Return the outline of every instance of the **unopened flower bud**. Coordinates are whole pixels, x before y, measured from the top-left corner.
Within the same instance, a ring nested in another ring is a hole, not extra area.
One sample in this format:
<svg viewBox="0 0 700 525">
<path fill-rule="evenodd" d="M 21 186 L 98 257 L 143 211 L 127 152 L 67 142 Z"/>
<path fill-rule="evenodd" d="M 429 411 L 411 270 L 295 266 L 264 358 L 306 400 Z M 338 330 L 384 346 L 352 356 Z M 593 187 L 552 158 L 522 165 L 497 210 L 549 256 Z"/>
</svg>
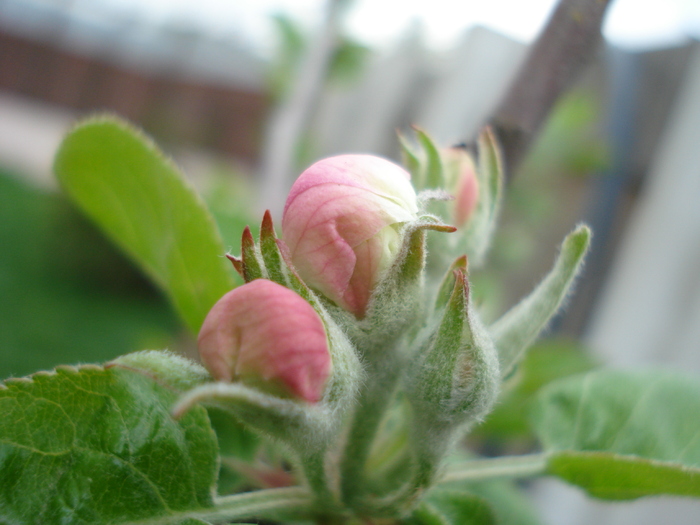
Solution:
<svg viewBox="0 0 700 525">
<path fill-rule="evenodd" d="M 447 191 L 454 197 L 452 217 L 453 224 L 458 228 L 464 226 L 471 216 L 477 204 L 479 193 L 479 188 L 475 164 L 470 154 L 463 147 L 453 147 L 444 151 L 443 159 L 445 164 L 445 173 L 447 181 Z"/>
<path fill-rule="evenodd" d="M 269 280 L 258 279 L 230 291 L 217 302 L 207 316 L 200 332 L 198 342 L 201 360 L 214 379 L 225 382 L 239 381 L 273 394 L 316 402 L 321 399 L 331 368 L 331 361 L 325 329 L 319 316 L 309 303 L 293 291 Z"/>
<path fill-rule="evenodd" d="M 284 209 L 282 226 L 283 238 L 290 250 L 292 261 L 304 281 L 359 318 L 364 317 L 372 292 L 382 276 L 395 260 L 402 246 L 401 230 L 404 224 L 416 219 L 418 210 L 415 192 L 410 182 L 410 175 L 402 168 L 387 160 L 369 155 L 342 155 L 321 160 L 304 171 L 292 187 Z"/>
</svg>

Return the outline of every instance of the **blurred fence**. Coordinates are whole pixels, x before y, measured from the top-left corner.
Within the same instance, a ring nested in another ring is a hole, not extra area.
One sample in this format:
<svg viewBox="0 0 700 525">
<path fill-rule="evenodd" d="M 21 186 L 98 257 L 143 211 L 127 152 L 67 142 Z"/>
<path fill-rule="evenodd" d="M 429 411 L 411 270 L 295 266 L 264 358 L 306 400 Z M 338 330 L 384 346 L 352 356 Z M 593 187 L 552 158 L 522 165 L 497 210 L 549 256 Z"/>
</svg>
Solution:
<svg viewBox="0 0 700 525">
<path fill-rule="evenodd" d="M 263 62 L 252 52 L 234 41 L 212 38 L 200 33 L 169 25 L 158 26 L 108 12 L 91 11 L 86 3 L 1 0 L 0 5 L 0 90 L 74 110 L 79 114 L 101 111 L 115 112 L 141 125 L 164 143 L 213 149 L 249 162 L 257 158 L 261 130 L 268 104 L 263 88 Z"/>
<path fill-rule="evenodd" d="M 136 20 L 81 16 L 73 3 L 0 0 L 0 91 L 80 113 L 98 110 L 112 110 L 146 127 L 161 143 L 210 149 L 253 164 L 260 159 L 261 135 L 268 113 L 263 62 L 242 45 L 167 26 L 146 29 Z M 392 48 L 374 53 L 355 84 L 329 85 L 315 104 L 310 135 L 314 158 L 342 152 L 370 152 L 398 158 L 395 130 L 416 123 L 430 132 L 441 144 L 449 145 L 472 138 L 494 109 L 525 58 L 527 46 L 484 28 L 471 29 L 459 45 L 446 53 L 427 50 L 416 28 Z M 593 225 L 596 241 L 578 297 L 559 326 L 574 334 L 581 334 L 588 324 L 630 212 L 652 164 L 667 117 L 688 69 L 689 58 L 697 45 L 691 43 L 685 46 L 648 52 L 632 52 L 606 47 L 577 87 L 593 94 L 606 110 L 598 128 L 602 139 L 610 143 L 612 162 L 609 168 L 582 183 L 573 179 L 562 197 L 569 201 L 558 216 L 539 231 L 541 255 L 533 264 L 534 279 L 549 267 L 555 243 L 582 218 Z M 6 104 L 0 99 L 6 110 L 0 125 L 0 151 L 20 149 L 13 131 L 24 113 L 31 125 L 21 140 L 39 148 L 42 140 L 26 140 L 31 133 L 61 132 L 68 117 L 62 113 L 55 126 L 40 126 L 41 112 L 28 113 L 26 104 Z M 515 282 L 511 300 L 521 291 Z M 3 149 L 3 139 L 11 145 Z"/>
</svg>

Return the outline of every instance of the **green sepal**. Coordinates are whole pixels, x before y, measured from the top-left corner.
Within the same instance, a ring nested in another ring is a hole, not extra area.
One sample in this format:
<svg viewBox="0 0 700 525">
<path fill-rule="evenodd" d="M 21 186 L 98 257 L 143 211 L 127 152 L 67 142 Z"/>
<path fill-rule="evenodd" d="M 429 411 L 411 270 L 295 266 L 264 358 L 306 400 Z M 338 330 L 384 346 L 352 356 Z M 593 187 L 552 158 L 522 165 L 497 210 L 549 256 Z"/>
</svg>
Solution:
<svg viewBox="0 0 700 525">
<path fill-rule="evenodd" d="M 423 491 L 434 483 L 436 475 L 444 458 L 455 442 L 470 425 L 484 416 L 491 408 L 497 397 L 500 378 L 497 354 L 487 331 L 483 326 L 471 304 L 466 270 L 458 267 L 453 271 L 454 279 L 453 290 L 441 317 L 425 338 L 421 348 L 405 377 L 405 391 L 414 411 L 411 423 L 411 445 L 414 457 L 414 474 L 404 487 L 398 491 L 392 504 L 400 506 L 409 504 Z"/>
<path fill-rule="evenodd" d="M 256 244 L 249 227 L 244 228 L 241 242 L 242 248 L 240 257 L 227 255 L 234 267 L 244 279 L 246 283 L 259 278 L 269 279 L 296 292 L 311 304 L 321 316 L 323 308 L 318 298 L 298 275 L 292 264 L 286 245 L 276 237 L 270 212 L 266 210 L 261 225 L 258 245 Z"/>
<path fill-rule="evenodd" d="M 282 284 L 286 282 L 284 265 L 277 242 L 277 238 L 275 234 L 272 218 L 269 210 L 266 210 L 262 222 L 259 237 L 259 241 L 260 251 L 270 280 Z"/>
<path fill-rule="evenodd" d="M 464 271 L 466 272 L 468 260 L 466 255 L 462 255 L 455 260 L 445 274 L 444 278 L 438 290 L 435 303 L 435 310 L 440 311 L 446 306 L 452 295 L 455 283 L 455 271 Z"/>
<path fill-rule="evenodd" d="M 509 376 L 526 351 L 557 311 L 570 290 L 576 276 L 582 265 L 583 260 L 590 244 L 591 232 L 587 226 L 581 225 L 564 239 L 559 255 L 551 271 L 529 296 L 523 299 L 490 327 L 491 334 L 499 354 L 502 376 Z"/>
<path fill-rule="evenodd" d="M 242 240 L 241 257 L 243 268 L 243 277 L 246 283 L 250 282 L 256 279 L 267 277 L 261 255 L 255 244 L 250 228 L 247 225 L 242 234 Z"/>
<path fill-rule="evenodd" d="M 413 126 L 416 136 L 426 155 L 421 182 L 420 190 L 427 189 L 438 189 L 445 187 L 445 171 L 440 151 L 432 139 L 427 133 L 417 126 Z"/>
<path fill-rule="evenodd" d="M 328 389 L 337 400 L 344 399 L 343 403 L 351 403 L 362 379 L 362 368 L 353 346 L 319 298 L 304 282 L 298 275 L 291 262 L 286 245 L 276 237 L 270 211 L 265 211 L 260 230 L 259 242 L 257 246 L 248 227 L 244 230 L 242 237 L 242 254 L 240 258 L 228 257 L 247 282 L 257 278 L 268 279 L 297 293 L 311 305 L 322 320 L 327 335 L 334 373 Z"/>
<path fill-rule="evenodd" d="M 454 228 L 440 222 L 437 218 L 426 215 L 404 226 L 402 247 L 393 264 L 374 291 L 365 318 L 359 321 L 353 316 L 337 307 L 329 306 L 329 311 L 343 328 L 357 349 L 361 351 L 365 370 L 365 385 L 357 399 L 357 406 L 346 442 L 346 446 L 341 464 L 341 489 L 346 505 L 357 508 L 364 508 L 369 485 L 364 479 L 367 472 L 365 466 L 370 453 L 371 445 L 385 412 L 393 400 L 397 384 L 405 368 L 408 355 L 402 350 L 410 345 L 418 331 L 415 327 L 422 307 L 423 285 L 423 271 L 426 253 L 425 244 L 426 230 L 436 230 L 440 232 L 452 232 Z"/>
<path fill-rule="evenodd" d="M 479 267 L 483 264 L 491 242 L 500 210 L 503 195 L 504 179 L 504 169 L 500 147 L 491 128 L 485 126 L 480 133 L 477 142 L 477 156 L 476 171 L 479 188 L 479 195 L 476 207 L 465 228 L 460 231 L 458 240 L 461 251 L 467 253 L 473 267 Z"/>
<path fill-rule="evenodd" d="M 426 231 L 431 230 L 442 233 L 450 233 L 455 231 L 454 227 L 444 224 L 436 216 L 424 215 L 417 220 L 404 226 L 402 247 L 393 264 L 374 290 L 368 306 L 366 317 L 358 323 L 354 318 L 350 319 L 349 315 L 334 309 L 340 323 L 346 330 L 357 347 L 362 349 L 365 359 L 373 360 L 373 353 L 379 353 L 381 359 L 403 335 L 416 335 L 407 333 L 408 328 L 414 325 L 422 304 L 423 288 L 423 271 L 426 259 Z"/>
<path fill-rule="evenodd" d="M 433 237 L 430 241 L 430 251 L 432 255 L 428 265 L 430 279 L 439 279 L 449 261 L 466 252 L 473 268 L 482 265 L 491 242 L 500 210 L 503 193 L 504 171 L 500 148 L 491 129 L 486 126 L 480 133 L 476 144 L 477 156 L 475 167 L 479 190 L 479 194 L 476 206 L 467 223 L 458 229 L 455 235 L 448 237 Z M 413 183 L 417 190 L 421 191 L 420 196 L 426 211 L 436 215 L 447 221 L 451 221 L 452 209 L 448 199 L 440 198 L 440 192 L 446 192 L 450 177 L 454 178 L 456 174 L 449 172 L 450 166 L 443 158 L 443 154 L 429 135 L 419 128 L 414 127 L 421 150 L 420 154 L 411 147 L 403 136 L 399 136 L 406 164 L 414 176 Z"/>
<path fill-rule="evenodd" d="M 497 396 L 500 378 L 497 354 L 490 337 L 471 305 L 469 287 L 465 269 L 457 267 L 453 272 L 454 280 L 453 290 L 439 324 L 427 341 L 410 373 L 409 396 L 419 421 L 426 418 L 449 425 L 458 425 L 478 419 L 488 412 Z"/>
<path fill-rule="evenodd" d="M 409 143 L 408 139 L 400 132 L 396 132 L 398 137 L 401 150 L 402 158 L 404 165 L 411 175 L 412 182 L 416 188 L 423 186 L 420 183 L 422 174 L 421 171 L 421 162 L 419 158 L 419 153 L 417 153 Z"/>
</svg>

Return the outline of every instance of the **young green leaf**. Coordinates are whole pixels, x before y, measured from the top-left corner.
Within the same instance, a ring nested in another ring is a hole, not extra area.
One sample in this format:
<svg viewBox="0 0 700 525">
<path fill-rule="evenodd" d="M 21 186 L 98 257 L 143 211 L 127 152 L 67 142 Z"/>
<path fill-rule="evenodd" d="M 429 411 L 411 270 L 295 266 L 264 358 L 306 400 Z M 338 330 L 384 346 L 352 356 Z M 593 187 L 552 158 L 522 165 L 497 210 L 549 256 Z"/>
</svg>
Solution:
<svg viewBox="0 0 700 525">
<path fill-rule="evenodd" d="M 148 138 L 125 122 L 113 117 L 101 117 L 87 120 L 77 126 L 66 136 L 57 153 L 54 170 L 65 191 L 86 214 L 149 275 L 168 296 L 187 325 L 194 333 L 198 331 L 204 318 L 215 302 L 234 286 L 232 270 L 223 257 L 225 250 L 214 221 L 202 201 L 190 187 L 173 163 L 166 158 Z"/>
<path fill-rule="evenodd" d="M 492 336 L 499 353 L 502 377 L 508 377 L 524 354 L 559 308 L 570 289 L 575 277 L 579 270 L 590 243 L 591 232 L 587 226 L 580 226 L 567 236 L 562 244 L 561 251 L 552 270 L 531 294 L 510 310 L 491 327 Z"/>
<path fill-rule="evenodd" d="M 541 391 L 533 408 L 532 421 L 545 449 L 551 451 L 548 460 L 548 472 L 583 488 L 593 495 L 605 499 L 630 499 L 656 494 L 690 495 L 700 497 L 700 408 L 700 380 L 673 373 L 600 371 L 553 383 Z"/>
<path fill-rule="evenodd" d="M 61 367 L 54 372 L 42 372 L 28 378 L 7 380 L 0 390 L 0 485 L 0 523 L 124 523 L 157 518 L 159 523 L 174 523 L 212 508 L 218 467 L 217 444 L 204 408 L 195 408 L 178 422 L 171 417 L 170 410 L 177 396 L 171 389 L 143 374 L 117 366 L 106 369 L 91 364 L 79 368 Z"/>
</svg>

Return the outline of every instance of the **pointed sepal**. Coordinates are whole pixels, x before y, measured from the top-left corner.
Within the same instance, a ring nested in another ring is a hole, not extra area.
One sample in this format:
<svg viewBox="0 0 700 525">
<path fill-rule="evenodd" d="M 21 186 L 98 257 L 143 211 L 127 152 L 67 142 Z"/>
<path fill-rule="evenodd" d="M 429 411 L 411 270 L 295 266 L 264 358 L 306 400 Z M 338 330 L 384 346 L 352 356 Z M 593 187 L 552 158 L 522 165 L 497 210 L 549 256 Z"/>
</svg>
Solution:
<svg viewBox="0 0 700 525">
<path fill-rule="evenodd" d="M 421 178 L 421 166 L 420 155 L 409 142 L 407 138 L 404 134 L 397 130 L 397 134 L 401 150 L 402 160 L 404 165 L 411 175 L 412 182 L 417 189 Z"/>
<path fill-rule="evenodd" d="M 363 350 L 365 359 L 373 359 L 372 355 L 375 351 L 381 354 L 385 354 L 405 337 L 415 335 L 414 331 L 407 330 L 415 325 L 422 303 L 424 279 L 423 274 L 426 258 L 426 232 L 431 230 L 441 234 L 454 232 L 455 228 L 442 222 L 434 216 L 424 215 L 413 222 L 406 225 L 401 234 L 402 246 L 393 264 L 374 290 L 369 303 L 366 318 L 359 323 L 340 323 L 346 327 L 357 347 Z M 378 355 L 377 359 L 383 359 L 382 355 Z"/>
<path fill-rule="evenodd" d="M 471 304 L 469 285 L 465 269 L 456 266 L 453 272 L 453 285 L 452 292 L 445 306 L 441 320 L 427 341 L 410 373 L 409 397 L 414 405 L 418 420 L 427 418 L 448 426 L 459 425 L 477 420 L 487 413 L 495 400 L 500 382 L 499 365 L 496 350 L 490 337 Z"/>
<path fill-rule="evenodd" d="M 232 264 L 234 268 L 241 277 L 245 280 L 245 275 L 242 258 L 226 253 L 226 257 Z"/>
<path fill-rule="evenodd" d="M 423 130 L 416 126 L 412 126 L 415 132 L 419 142 L 425 154 L 425 160 L 420 180 L 418 182 L 419 189 L 436 189 L 445 187 L 445 171 L 443 161 L 438 147 L 429 135 Z"/>
<path fill-rule="evenodd" d="M 591 232 L 587 226 L 581 225 L 565 238 L 558 257 L 551 271 L 531 293 L 489 328 L 498 351 L 503 378 L 511 373 L 526 351 L 558 310 L 571 288 L 575 278 L 581 267 L 590 244 Z"/>
<path fill-rule="evenodd" d="M 262 221 L 259 238 L 259 244 L 260 250 L 269 279 L 280 284 L 286 283 L 284 263 L 280 253 L 270 211 L 266 210 Z"/>
<path fill-rule="evenodd" d="M 435 306 L 435 310 L 439 311 L 443 309 L 449 301 L 453 291 L 455 279 L 455 271 L 461 271 L 466 272 L 467 269 L 468 259 L 466 255 L 462 255 L 455 260 L 447 271 L 436 296 Z"/>
<path fill-rule="evenodd" d="M 257 248 L 252 234 L 250 228 L 246 226 L 242 235 L 242 241 L 241 256 L 243 271 L 243 277 L 247 284 L 256 279 L 265 278 L 266 274 L 262 260 L 261 254 Z"/>
<path fill-rule="evenodd" d="M 428 263 L 429 278 L 439 280 L 449 262 L 464 252 L 469 256 L 472 267 L 482 265 L 491 242 L 500 210 L 504 179 L 502 158 L 499 146 L 491 129 L 486 127 L 481 131 L 475 144 L 470 147 L 461 145 L 450 148 L 439 148 L 426 132 L 414 126 L 418 147 L 411 146 L 405 136 L 399 135 L 404 161 L 413 174 L 413 182 L 419 192 L 419 203 L 424 211 L 442 218 L 445 222 L 459 226 L 457 234 L 448 238 L 434 237 L 430 239 L 430 251 L 432 255 Z"/>
<path fill-rule="evenodd" d="M 452 290 L 439 320 L 425 336 L 419 354 L 409 368 L 404 381 L 407 397 L 413 408 L 413 417 L 411 421 L 411 447 L 413 455 L 413 474 L 393 497 L 392 505 L 403 506 L 413 504 L 422 493 L 433 484 L 444 458 L 455 442 L 470 425 L 484 417 L 492 407 L 497 397 L 500 378 L 497 354 L 489 335 L 471 304 L 466 269 L 459 267 L 459 260 L 452 273 Z"/>
<path fill-rule="evenodd" d="M 479 189 L 479 194 L 475 209 L 466 227 L 460 234 L 460 242 L 463 251 L 469 254 L 471 263 L 476 266 L 481 266 L 489 249 L 499 214 L 503 195 L 504 177 L 504 169 L 501 150 L 496 138 L 491 128 L 486 127 L 480 132 L 477 142 L 477 177 Z"/>
</svg>

